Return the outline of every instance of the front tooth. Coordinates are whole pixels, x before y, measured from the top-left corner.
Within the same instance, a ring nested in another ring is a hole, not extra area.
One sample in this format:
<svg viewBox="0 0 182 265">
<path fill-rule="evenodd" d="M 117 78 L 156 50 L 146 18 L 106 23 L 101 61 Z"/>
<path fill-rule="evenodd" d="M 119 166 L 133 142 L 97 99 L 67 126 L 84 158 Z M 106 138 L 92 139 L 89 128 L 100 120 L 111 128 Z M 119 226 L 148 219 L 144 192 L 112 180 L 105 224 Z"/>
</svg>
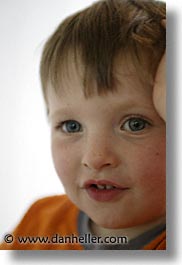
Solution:
<svg viewBox="0 0 182 265">
<path fill-rule="evenodd" d="M 105 187 L 102 185 L 97 185 L 98 190 L 99 189 L 102 189 L 102 191 Z"/>
<path fill-rule="evenodd" d="M 113 186 L 111 185 L 106 185 L 106 189 L 109 190 L 109 189 L 113 189 Z"/>
</svg>

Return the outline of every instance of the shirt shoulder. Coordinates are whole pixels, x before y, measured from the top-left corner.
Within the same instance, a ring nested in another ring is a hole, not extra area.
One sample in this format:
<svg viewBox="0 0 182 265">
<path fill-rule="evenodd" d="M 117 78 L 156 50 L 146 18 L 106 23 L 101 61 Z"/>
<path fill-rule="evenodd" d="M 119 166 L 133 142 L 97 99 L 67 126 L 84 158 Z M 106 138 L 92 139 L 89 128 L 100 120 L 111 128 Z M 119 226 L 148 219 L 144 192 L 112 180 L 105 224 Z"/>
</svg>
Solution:
<svg viewBox="0 0 182 265">
<path fill-rule="evenodd" d="M 149 243 L 142 249 L 146 250 L 166 250 L 166 230 L 165 230 Z"/>
<path fill-rule="evenodd" d="M 60 231 L 61 227 L 67 230 L 66 228 L 76 228 L 76 221 L 77 215 L 79 211 L 77 207 L 72 203 L 66 195 L 62 195 L 58 196 L 54 196 L 43 198 L 38 200 L 31 206 L 18 226 L 15 232 L 20 231 L 26 231 L 29 233 L 38 234 L 46 232 L 47 233 Z"/>
<path fill-rule="evenodd" d="M 60 195 L 56 196 L 52 196 L 43 198 L 38 200 L 32 204 L 16 228 L 12 233 L 14 239 L 16 239 L 19 237 L 25 237 L 29 236 L 34 237 L 50 237 L 50 238 L 56 234 L 63 236 L 66 236 L 71 234 L 78 235 L 78 231 L 77 226 L 78 221 L 77 221 L 79 213 L 79 209 L 72 203 L 66 195 Z M 17 249 L 21 248 L 23 249 L 30 248 L 30 245 L 25 245 L 21 247 L 16 240 L 11 244 L 2 244 L 0 248 L 3 249 Z M 33 248 L 37 246 L 37 244 L 34 244 Z"/>
<path fill-rule="evenodd" d="M 73 210 L 78 210 L 76 206 L 71 202 L 67 196 L 68 195 L 55 195 L 57 196 L 53 196 L 42 198 L 34 202 L 30 207 L 26 213 L 24 217 L 34 215 L 35 219 L 42 218 L 45 214 L 47 218 L 48 216 L 48 220 L 53 217 L 60 217 L 60 213 L 62 213 L 62 217 L 63 217 L 63 213 L 68 214 Z"/>
</svg>

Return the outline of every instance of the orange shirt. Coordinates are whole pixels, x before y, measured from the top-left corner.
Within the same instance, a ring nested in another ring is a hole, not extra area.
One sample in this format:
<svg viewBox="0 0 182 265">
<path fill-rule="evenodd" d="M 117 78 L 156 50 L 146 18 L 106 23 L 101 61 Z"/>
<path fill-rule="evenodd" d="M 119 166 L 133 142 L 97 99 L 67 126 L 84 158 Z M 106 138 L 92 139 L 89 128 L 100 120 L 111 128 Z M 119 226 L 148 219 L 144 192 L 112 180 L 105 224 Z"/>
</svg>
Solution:
<svg viewBox="0 0 182 265">
<path fill-rule="evenodd" d="M 79 209 L 70 201 L 66 195 L 59 196 L 54 196 L 41 199 L 35 202 L 30 208 L 20 223 L 12 234 L 6 237 L 6 238 L 9 243 L 3 243 L 0 245 L 0 249 L 7 250 L 83 250 L 84 248 L 82 244 L 84 239 L 79 235 L 78 230 L 78 223 Z M 165 231 L 164 231 L 142 249 L 147 250 L 166 250 L 166 235 Z M 30 240 L 32 241 L 30 244 Z"/>
</svg>

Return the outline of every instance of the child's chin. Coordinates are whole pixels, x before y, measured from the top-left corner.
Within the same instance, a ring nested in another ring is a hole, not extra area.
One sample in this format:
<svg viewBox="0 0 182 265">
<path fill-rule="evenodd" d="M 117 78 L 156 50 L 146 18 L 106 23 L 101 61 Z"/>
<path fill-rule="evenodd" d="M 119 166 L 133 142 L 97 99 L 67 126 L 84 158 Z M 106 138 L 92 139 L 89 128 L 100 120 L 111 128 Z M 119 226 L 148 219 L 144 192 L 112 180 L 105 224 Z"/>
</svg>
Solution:
<svg viewBox="0 0 182 265">
<path fill-rule="evenodd" d="M 119 229 L 126 228 L 130 225 L 127 223 L 122 223 L 115 220 L 102 220 L 94 219 L 96 220 L 91 219 L 92 222 L 94 222 L 94 224 L 100 227 L 107 229 Z M 110 219 L 109 217 L 108 219 Z"/>
<path fill-rule="evenodd" d="M 145 224 L 146 223 L 142 221 L 144 220 L 139 220 L 128 218 L 118 218 L 113 216 L 113 218 L 111 218 L 111 216 L 107 218 L 93 218 L 91 217 L 92 222 L 93 222 L 98 226 L 107 229 L 124 229 L 134 227 L 140 226 Z"/>
</svg>

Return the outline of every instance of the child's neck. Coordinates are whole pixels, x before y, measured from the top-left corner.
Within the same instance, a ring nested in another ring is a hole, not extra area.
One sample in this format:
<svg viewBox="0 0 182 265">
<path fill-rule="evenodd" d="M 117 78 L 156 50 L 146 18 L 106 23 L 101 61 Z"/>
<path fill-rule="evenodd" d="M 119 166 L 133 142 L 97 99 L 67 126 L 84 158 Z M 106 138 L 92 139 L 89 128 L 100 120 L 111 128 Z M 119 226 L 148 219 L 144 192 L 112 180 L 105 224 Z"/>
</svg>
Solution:
<svg viewBox="0 0 182 265">
<path fill-rule="evenodd" d="M 163 218 L 158 219 L 153 222 L 148 223 L 133 227 L 118 229 L 110 229 L 101 227 L 97 225 L 93 222 L 91 220 L 90 227 L 91 231 L 94 235 L 103 237 L 106 236 L 125 236 L 130 240 L 137 237 L 138 236 L 143 233 L 152 229 L 153 228 L 159 226 L 157 225 L 165 224 L 165 217 L 161 217 Z"/>
</svg>

